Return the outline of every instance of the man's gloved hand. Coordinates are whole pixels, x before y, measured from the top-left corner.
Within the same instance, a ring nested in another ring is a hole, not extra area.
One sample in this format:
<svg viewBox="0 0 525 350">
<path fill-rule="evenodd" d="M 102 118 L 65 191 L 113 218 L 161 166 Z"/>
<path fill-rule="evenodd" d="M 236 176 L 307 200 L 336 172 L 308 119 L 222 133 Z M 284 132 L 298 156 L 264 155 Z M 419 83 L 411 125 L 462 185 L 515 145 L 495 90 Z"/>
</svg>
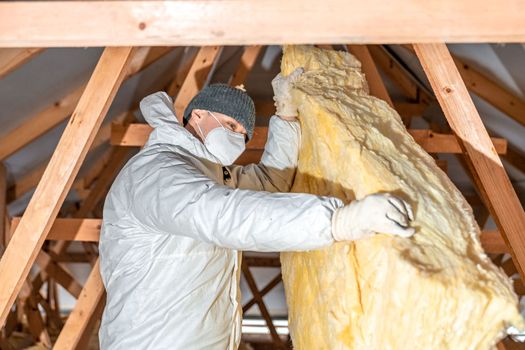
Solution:
<svg viewBox="0 0 525 350">
<path fill-rule="evenodd" d="M 332 235 L 336 241 L 355 240 L 368 237 L 376 233 L 383 233 L 397 235 L 404 237 L 409 237 L 413 235 L 415 230 L 409 227 L 409 223 L 414 219 L 413 213 L 410 205 L 401 199 L 390 194 L 371 194 L 360 200 L 356 200 L 347 205 L 336 210 L 332 218 Z"/>
<path fill-rule="evenodd" d="M 292 73 L 285 77 L 280 73 L 272 80 L 272 85 L 274 93 L 274 98 L 276 109 L 276 114 L 283 119 L 288 120 L 293 120 L 298 116 L 297 106 L 293 103 L 290 91 L 293 85 L 300 75 L 304 72 L 304 68 L 296 68 Z"/>
</svg>

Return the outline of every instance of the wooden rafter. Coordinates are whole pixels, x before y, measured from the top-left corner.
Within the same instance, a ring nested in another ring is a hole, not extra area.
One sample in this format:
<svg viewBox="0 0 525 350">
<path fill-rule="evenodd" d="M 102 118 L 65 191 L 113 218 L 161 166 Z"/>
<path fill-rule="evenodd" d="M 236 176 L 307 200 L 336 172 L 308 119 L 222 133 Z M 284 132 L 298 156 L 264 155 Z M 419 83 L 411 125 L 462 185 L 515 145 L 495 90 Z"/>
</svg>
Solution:
<svg viewBox="0 0 525 350">
<path fill-rule="evenodd" d="M 491 78 L 477 70 L 471 66 L 466 64 L 459 58 L 451 54 L 459 71 L 466 83 L 467 89 L 477 94 L 502 112 L 507 113 L 513 113 L 509 117 L 513 118 L 516 122 L 521 123 L 523 120 L 525 101 L 521 99 L 502 87 L 496 84 Z M 525 173 L 525 156 L 518 148 L 511 144 L 508 144 L 508 152 L 502 157 L 521 172 Z M 402 47 L 415 54 L 414 49 L 412 45 L 402 45 Z M 496 135 L 494 131 L 487 128 L 490 133 Z"/>
<path fill-rule="evenodd" d="M 86 217 L 94 210 L 98 202 L 102 200 L 109 189 L 115 177 L 117 176 L 118 172 L 129 158 L 130 154 L 130 151 L 121 147 L 113 147 L 107 166 L 102 170 L 98 179 L 94 186 L 90 190 L 88 195 L 82 203 L 79 209 L 75 214 L 75 217 Z"/>
<path fill-rule="evenodd" d="M 484 231 L 480 237 L 481 242 L 484 249 L 487 253 L 493 253 L 497 254 L 504 253 L 509 253 L 510 250 L 503 239 L 500 233 L 496 229 L 491 231 Z"/>
<path fill-rule="evenodd" d="M 38 166 L 23 176 L 15 180 L 15 183 L 8 189 L 7 198 L 8 203 L 13 201 L 19 198 L 27 192 L 34 188 L 40 180 L 47 166 L 47 162 Z M 80 191 L 83 191 L 90 186 L 91 183 L 101 169 L 100 167 L 104 167 L 108 160 L 103 155 L 101 161 L 96 162 L 93 167 L 89 170 L 85 176 L 75 181 L 72 187 Z M 103 144 L 109 141 L 111 133 L 111 123 L 107 123 L 101 126 L 94 141 L 90 148 L 89 152 L 93 151 Z M 114 119 L 120 119 L 118 117 Z"/>
<path fill-rule="evenodd" d="M 522 99 L 495 82 L 487 75 L 476 69 L 457 56 L 453 56 L 454 61 L 468 89 L 522 125 L 525 126 L 525 100 Z"/>
<path fill-rule="evenodd" d="M 44 323 L 42 316 L 38 307 L 37 294 L 38 293 L 36 290 L 32 290 L 27 282 L 25 282 L 23 287 L 27 289 L 27 297 L 23 303 L 24 309 L 27 319 L 30 332 L 35 339 L 43 344 L 47 348 L 51 348 L 51 340 Z"/>
<path fill-rule="evenodd" d="M 6 222 L 7 210 L 6 206 L 7 202 L 7 171 L 4 164 L 0 162 L 0 257 L 3 251 L 3 250 L 7 245 L 7 241 L 8 237 L 6 235 Z"/>
<path fill-rule="evenodd" d="M 355 43 L 375 43 L 390 42 L 401 43 L 445 41 L 450 42 L 525 42 L 525 30 L 523 22 L 525 11 L 521 0 L 485 0 L 482 7 L 476 0 L 430 0 L 411 7 L 404 0 L 391 0 L 386 7 L 383 1 L 334 0 L 305 2 L 301 0 L 250 0 L 241 2 L 234 0 L 216 1 L 208 0 L 178 1 L 170 2 L 154 0 L 150 1 L 113 1 L 102 4 L 97 1 L 72 2 L 66 1 L 45 1 L 33 3 L 12 1 L 0 3 L 0 47 L 105 46 L 153 46 L 157 45 L 180 46 L 275 44 L 315 42 L 320 44 L 338 42 Z"/>
<path fill-rule="evenodd" d="M 53 261 L 50 255 L 43 251 L 40 251 L 36 259 L 36 263 L 41 268 L 41 272 L 31 280 L 24 282 L 22 295 L 23 293 L 27 296 L 23 299 L 27 299 L 33 293 L 40 290 L 45 280 L 49 280 L 49 278 L 53 278 L 67 291 L 74 297 L 78 297 L 82 288 L 82 287 L 69 272 L 60 265 Z M 13 232 L 20 221 L 20 217 L 15 220 L 12 220 L 9 226 Z M 7 236 L 8 241 L 11 238 L 12 234 Z M 26 310 L 26 312 L 30 312 L 32 309 Z M 100 222 L 99 224 L 99 230 L 100 228 Z"/>
<path fill-rule="evenodd" d="M 8 189 L 7 196 L 7 201 L 11 202 L 19 198 L 26 193 L 32 189 L 37 185 L 43 174 L 47 166 L 47 162 L 38 166 L 25 175 L 15 179 L 15 183 Z"/>
<path fill-rule="evenodd" d="M 253 276 L 247 264 L 241 264 L 241 268 L 245 279 L 251 291 L 256 304 L 257 304 L 262 315 L 269 329 L 272 339 L 274 343 L 278 349 L 286 349 L 285 345 L 279 336 L 273 323 L 269 312 L 264 302 L 262 293 L 258 289 Z"/>
<path fill-rule="evenodd" d="M 117 174 L 129 157 L 130 151 L 120 147 L 112 147 L 108 163 L 102 170 L 95 184 L 91 189 L 79 208 L 74 215 L 76 217 L 84 217 L 90 214 L 104 197 Z M 92 314 L 88 313 L 84 310 L 81 302 L 74 309 L 80 308 L 80 312 L 79 319 L 74 322 L 76 328 L 80 328 L 84 334 L 73 336 L 76 342 L 81 342 L 84 337 L 89 337 L 96 320 L 91 318 L 100 316 L 102 306 L 101 303 L 102 297 L 97 297 L 95 306 L 97 310 L 92 310 Z M 65 253 L 69 244 L 68 240 L 58 242 L 52 249 L 51 252 L 58 256 Z M 83 240 L 86 250 L 92 257 L 95 269 L 97 262 L 96 253 L 92 250 L 91 246 L 85 244 L 86 240 Z M 92 286 L 87 284 L 87 288 L 82 290 L 81 296 L 87 293 L 88 296 L 99 292 L 91 290 Z M 56 218 L 52 228 L 61 223 L 71 223 L 71 221 L 64 221 Z M 132 114 L 128 114 L 122 122 L 128 122 L 134 118 Z M 71 331 L 71 324 L 69 320 L 66 324 L 66 334 Z M 47 264 L 40 265 L 42 269 L 46 269 L 54 262 L 48 261 Z M 95 229 L 100 230 L 100 221 Z M 52 236 L 50 231 L 48 234 L 48 239 Z M 68 340 L 72 335 L 64 337 Z M 85 223 L 80 226 L 86 228 Z M 58 230 L 66 229 L 63 227 Z"/>
<path fill-rule="evenodd" d="M 478 178 L 478 185 L 484 195 L 485 199 L 502 235 L 510 248 L 515 263 L 523 280 L 525 276 L 525 238 L 522 234 L 525 230 L 525 214 L 522 207 L 499 158 L 463 81 L 445 44 L 416 44 L 414 47 L 451 128 L 457 136 L 468 157 L 471 166 Z"/>
<path fill-rule="evenodd" d="M 79 100 L 86 85 L 82 85 L 63 98 L 24 122 L 16 128 L 12 130 L 1 138 L 0 143 L 0 159 L 5 159 L 26 145 L 56 126 L 70 116 Z"/>
<path fill-rule="evenodd" d="M 394 60 L 387 54 L 381 46 L 377 45 L 369 45 L 368 49 L 375 62 L 387 76 L 391 78 L 403 91 L 408 98 L 412 100 L 418 100 L 419 89 L 416 83 L 408 77 L 405 70 Z"/>
<path fill-rule="evenodd" d="M 398 112 L 401 117 L 410 118 L 420 116 L 422 116 L 424 111 L 427 109 L 428 105 L 423 103 L 411 103 L 397 102 L 399 103 L 394 102 L 394 109 Z"/>
<path fill-rule="evenodd" d="M 426 105 L 433 99 L 423 91 L 420 91 L 419 87 L 406 77 L 400 67 L 396 65 L 394 61 L 389 59 L 382 54 L 385 52 L 378 48 L 374 48 L 375 57 L 381 62 L 383 70 L 389 70 L 391 78 L 398 82 L 407 96 L 410 93 L 415 93 L 415 97 L 422 101 L 421 105 Z M 508 252 L 508 250 L 498 231 L 489 231 L 481 233 L 481 242 L 486 252 L 493 253 Z M 362 63 L 364 72 L 369 78 L 372 94 L 379 94 L 381 95 L 388 94 L 379 75 L 376 71 L 371 74 L 365 72 L 370 71 L 372 65 L 375 70 L 374 62 L 371 58 L 365 56 L 360 59 Z M 413 130 L 411 133 L 415 140 L 429 153 L 435 153 L 436 150 L 425 145 L 425 141 L 417 138 L 423 137 L 427 140 L 432 139 L 433 142 L 444 135 L 431 132 L 433 131 L 416 130 L 415 134 Z M 462 153 L 459 143 L 456 143 L 457 153 Z M 375 84 L 375 89 L 372 88 Z"/>
<path fill-rule="evenodd" d="M 52 260 L 51 256 L 43 251 L 40 251 L 37 257 L 36 262 L 41 268 L 44 274 L 45 274 L 41 280 L 37 278 L 33 280 L 33 290 L 40 290 L 40 285 L 47 277 L 51 277 L 61 285 L 67 291 L 74 297 L 78 297 L 82 289 L 82 285 L 76 281 L 74 277 L 59 264 Z"/>
<path fill-rule="evenodd" d="M 362 72 L 364 73 L 369 85 L 370 94 L 376 97 L 385 101 L 386 101 L 393 109 L 394 105 L 390 97 L 369 51 L 366 45 L 347 45 L 348 51 L 353 55 L 361 62 L 362 66 Z"/>
<path fill-rule="evenodd" d="M 102 225 L 101 219 L 71 218 L 56 218 L 46 238 L 49 240 L 68 240 L 92 242 L 98 242 L 100 233 L 101 223 Z M 20 218 L 16 217 L 11 220 L 12 230 L 15 230 L 20 222 Z"/>
<path fill-rule="evenodd" d="M 370 51 L 375 61 L 384 73 L 392 79 L 392 81 L 396 83 L 406 97 L 422 105 L 427 106 L 436 100 L 430 93 L 411 77 L 411 73 L 396 59 L 391 54 L 385 50 L 385 48 L 378 45 L 370 45 Z M 402 47 L 410 50 L 415 54 L 411 45 L 402 45 Z"/>
<path fill-rule="evenodd" d="M 81 197 L 83 199 L 86 197 L 92 184 L 100 177 L 101 173 L 107 166 L 111 160 L 112 150 L 111 148 L 108 148 L 92 166 L 88 169 L 86 171 L 81 177 L 76 179 L 73 187 Z"/>
<path fill-rule="evenodd" d="M 454 136 L 450 134 L 442 134 L 433 132 L 429 130 L 410 129 L 409 132 L 420 145 L 429 153 L 461 153 L 462 151 L 459 144 Z M 113 125 L 111 140 L 111 145 L 142 147 L 147 140 L 153 128 L 146 124 L 130 124 L 128 125 Z M 255 127 L 254 136 L 247 145 L 247 150 L 263 150 L 266 141 L 268 132 L 268 127 Z M 497 153 L 506 153 L 506 140 L 498 138 L 493 138 L 492 140 L 496 148 Z"/>
<path fill-rule="evenodd" d="M 504 159 L 510 163 L 511 165 L 525 174 L 525 153 L 524 153 L 516 148 L 516 147 L 508 145 L 510 146 L 507 149 L 507 153 Z"/>
<path fill-rule="evenodd" d="M 238 67 L 232 76 L 229 83 L 230 85 L 235 86 L 245 83 L 246 80 L 249 73 L 252 69 L 262 49 L 262 45 L 256 45 L 252 46 L 249 46 L 245 48 Z"/>
<path fill-rule="evenodd" d="M 87 242 L 98 242 L 100 235 L 100 231 L 102 219 L 72 218 L 57 218 L 54 222 L 46 238 L 48 240 L 82 241 Z M 492 253 L 509 252 L 508 248 L 503 248 L 504 241 L 499 232 L 494 230 L 482 231 L 481 237 L 481 241 L 484 248 L 488 253 Z M 258 265 L 263 259 L 257 263 L 249 257 L 242 257 L 252 266 L 265 266 L 280 267 L 278 260 L 268 260 L 268 265 Z M 20 218 L 12 218 L 11 222 L 13 227 L 19 226 Z"/>
<path fill-rule="evenodd" d="M 45 50 L 41 48 L 11 48 L 7 49 L 0 49 L 0 79 L 1 79 L 14 70 Z"/>
<path fill-rule="evenodd" d="M 220 56 L 222 48 L 221 46 L 211 46 L 207 47 L 201 47 L 192 64 L 180 89 L 174 102 L 175 113 L 180 123 L 182 123 L 182 121 L 184 110 L 190 101 L 202 88 L 216 61 Z"/>
<path fill-rule="evenodd" d="M 413 88 L 418 90 L 417 99 L 422 105 L 426 106 L 434 101 L 434 97 L 427 93 L 425 89 L 421 89 L 413 80 L 408 72 L 401 66 L 399 62 L 382 50 L 378 48 L 374 51 L 374 58 L 383 65 L 380 67 L 390 76 L 393 81 L 397 83 L 409 98 L 407 89 L 403 89 L 403 85 L 408 85 L 413 84 Z M 503 158 L 521 171 L 525 172 L 525 158 L 514 146 L 508 144 L 506 153 L 502 154 Z M 482 229 L 489 217 L 490 213 L 485 203 L 475 205 L 471 203 L 474 209 L 474 213 L 477 221 Z M 466 173 L 474 184 L 479 183 L 475 175 L 464 159 L 464 155 L 456 154 L 456 157 Z M 431 122 L 431 127 L 436 130 L 443 132 L 451 132 L 447 126 L 443 127 Z M 416 54 L 412 45 L 403 45 L 401 46 L 414 54 Z M 457 66 L 458 60 L 452 55 Z M 479 186 L 475 186 L 476 191 L 479 192 Z M 394 70 L 396 74 L 388 71 Z M 491 133 L 497 136 L 493 131 Z"/>
<path fill-rule="evenodd" d="M 58 101 L 29 118 L 16 128 L 9 132 L 0 139 L 0 160 L 5 159 L 14 153 L 59 124 L 69 117 L 73 111 L 86 87 L 86 84 L 82 84 Z M 172 50 L 172 48 L 161 48 L 139 48 L 128 69 L 124 78 L 126 80 L 137 74 Z"/>
<path fill-rule="evenodd" d="M 34 261 L 66 195 L 81 164 L 124 77 L 133 51 L 131 47 L 107 48 L 102 55 L 84 92 L 68 124 L 44 174 L 0 262 L 0 274 L 3 280 L 0 290 L 0 324 L 3 325 L 11 307 Z"/>
<path fill-rule="evenodd" d="M 198 53 L 198 50 L 190 50 L 193 48 L 186 48 L 185 54 L 182 60 L 177 68 L 176 73 L 174 78 L 166 90 L 167 94 L 171 96 L 176 96 L 180 90 L 193 64 Z"/>
<path fill-rule="evenodd" d="M 282 281 L 282 276 L 280 272 L 276 277 L 275 277 L 259 291 L 260 296 L 263 297 L 267 294 L 274 288 Z M 247 303 L 243 305 L 243 313 L 244 313 L 258 302 L 255 297 L 252 297 Z M 248 264 L 246 265 L 251 266 L 248 262 L 244 261 L 243 260 L 243 264 Z M 259 258 L 254 258 L 257 259 Z"/>
<path fill-rule="evenodd" d="M 89 332 L 93 323 L 100 314 L 103 303 L 104 305 L 105 293 L 104 287 L 100 277 L 99 268 L 100 270 L 98 258 L 93 268 L 73 310 L 69 316 L 54 346 L 57 349 L 76 349 L 84 338 L 91 334 Z"/>
</svg>

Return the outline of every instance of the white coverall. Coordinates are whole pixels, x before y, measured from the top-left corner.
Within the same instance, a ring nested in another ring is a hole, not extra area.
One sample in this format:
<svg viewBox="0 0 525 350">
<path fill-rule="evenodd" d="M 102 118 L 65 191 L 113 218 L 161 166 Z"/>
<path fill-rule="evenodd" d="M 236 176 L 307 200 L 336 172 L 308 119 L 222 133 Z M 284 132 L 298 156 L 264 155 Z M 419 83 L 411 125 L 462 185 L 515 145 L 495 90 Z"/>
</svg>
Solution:
<svg viewBox="0 0 525 350">
<path fill-rule="evenodd" d="M 289 191 L 297 163 L 300 134 L 299 122 L 287 122 L 274 115 L 270 120 L 268 140 L 260 164 L 224 167 L 214 162 L 214 157 L 201 142 L 177 122 L 170 97 L 161 91 L 143 99 L 140 105 L 143 116 L 154 129 L 143 149 L 126 164 L 114 182 L 105 201 L 100 243 L 101 274 L 108 295 L 99 334 L 101 349 L 237 349 L 240 341 L 242 311 L 239 286 L 241 251 L 299 251 L 320 248 L 332 244 L 331 219 L 336 208 L 344 205 L 339 199 L 306 194 L 276 193 Z"/>
</svg>

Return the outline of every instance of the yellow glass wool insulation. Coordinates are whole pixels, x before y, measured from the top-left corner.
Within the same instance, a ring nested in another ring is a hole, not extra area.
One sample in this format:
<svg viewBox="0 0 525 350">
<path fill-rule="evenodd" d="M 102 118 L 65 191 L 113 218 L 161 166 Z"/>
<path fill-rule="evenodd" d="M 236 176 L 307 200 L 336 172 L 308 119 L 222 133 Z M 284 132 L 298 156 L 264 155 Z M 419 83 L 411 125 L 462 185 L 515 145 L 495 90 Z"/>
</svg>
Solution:
<svg viewBox="0 0 525 350">
<path fill-rule="evenodd" d="M 480 230 L 465 199 L 445 174 L 407 132 L 398 114 L 383 101 L 369 95 L 366 80 L 360 69 L 360 62 L 348 53 L 303 46 L 285 46 L 280 70 L 287 76 L 298 66 L 306 69 L 293 92 L 293 98 L 298 103 L 302 134 L 298 171 L 292 191 L 335 196 L 347 202 L 372 193 L 388 191 L 399 195 L 413 205 L 415 213 L 414 227 L 418 230 L 413 238 L 405 239 L 382 234 L 352 243 L 338 243 L 326 249 L 310 252 L 281 254 L 282 270 L 289 312 L 289 323 L 295 349 L 359 349 L 376 350 L 399 349 L 491 349 L 503 335 L 507 324 L 522 325 L 511 281 L 485 255 L 479 241 Z"/>
</svg>

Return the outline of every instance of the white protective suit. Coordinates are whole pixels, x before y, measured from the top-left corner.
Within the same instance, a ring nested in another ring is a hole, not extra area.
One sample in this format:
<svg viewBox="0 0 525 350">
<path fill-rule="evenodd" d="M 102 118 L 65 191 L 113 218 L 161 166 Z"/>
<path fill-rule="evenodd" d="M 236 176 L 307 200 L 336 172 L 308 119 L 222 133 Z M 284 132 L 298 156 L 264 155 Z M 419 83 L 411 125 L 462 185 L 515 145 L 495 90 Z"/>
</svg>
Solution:
<svg viewBox="0 0 525 350">
<path fill-rule="evenodd" d="M 107 292 L 107 300 L 99 333 L 101 349 L 237 349 L 240 340 L 242 308 L 240 304 L 239 277 L 240 251 L 294 251 L 315 249 L 332 244 L 331 217 L 336 208 L 344 205 L 339 199 L 306 194 L 276 193 L 289 191 L 295 173 L 300 136 L 299 123 L 285 121 L 276 116 L 271 117 L 268 140 L 261 161 L 258 165 L 224 167 L 214 162 L 214 157 L 201 142 L 177 122 L 170 97 L 161 91 L 143 99 L 140 106 L 143 116 L 154 129 L 143 149 L 126 164 L 114 182 L 105 201 L 100 243 L 101 273 Z"/>
</svg>

